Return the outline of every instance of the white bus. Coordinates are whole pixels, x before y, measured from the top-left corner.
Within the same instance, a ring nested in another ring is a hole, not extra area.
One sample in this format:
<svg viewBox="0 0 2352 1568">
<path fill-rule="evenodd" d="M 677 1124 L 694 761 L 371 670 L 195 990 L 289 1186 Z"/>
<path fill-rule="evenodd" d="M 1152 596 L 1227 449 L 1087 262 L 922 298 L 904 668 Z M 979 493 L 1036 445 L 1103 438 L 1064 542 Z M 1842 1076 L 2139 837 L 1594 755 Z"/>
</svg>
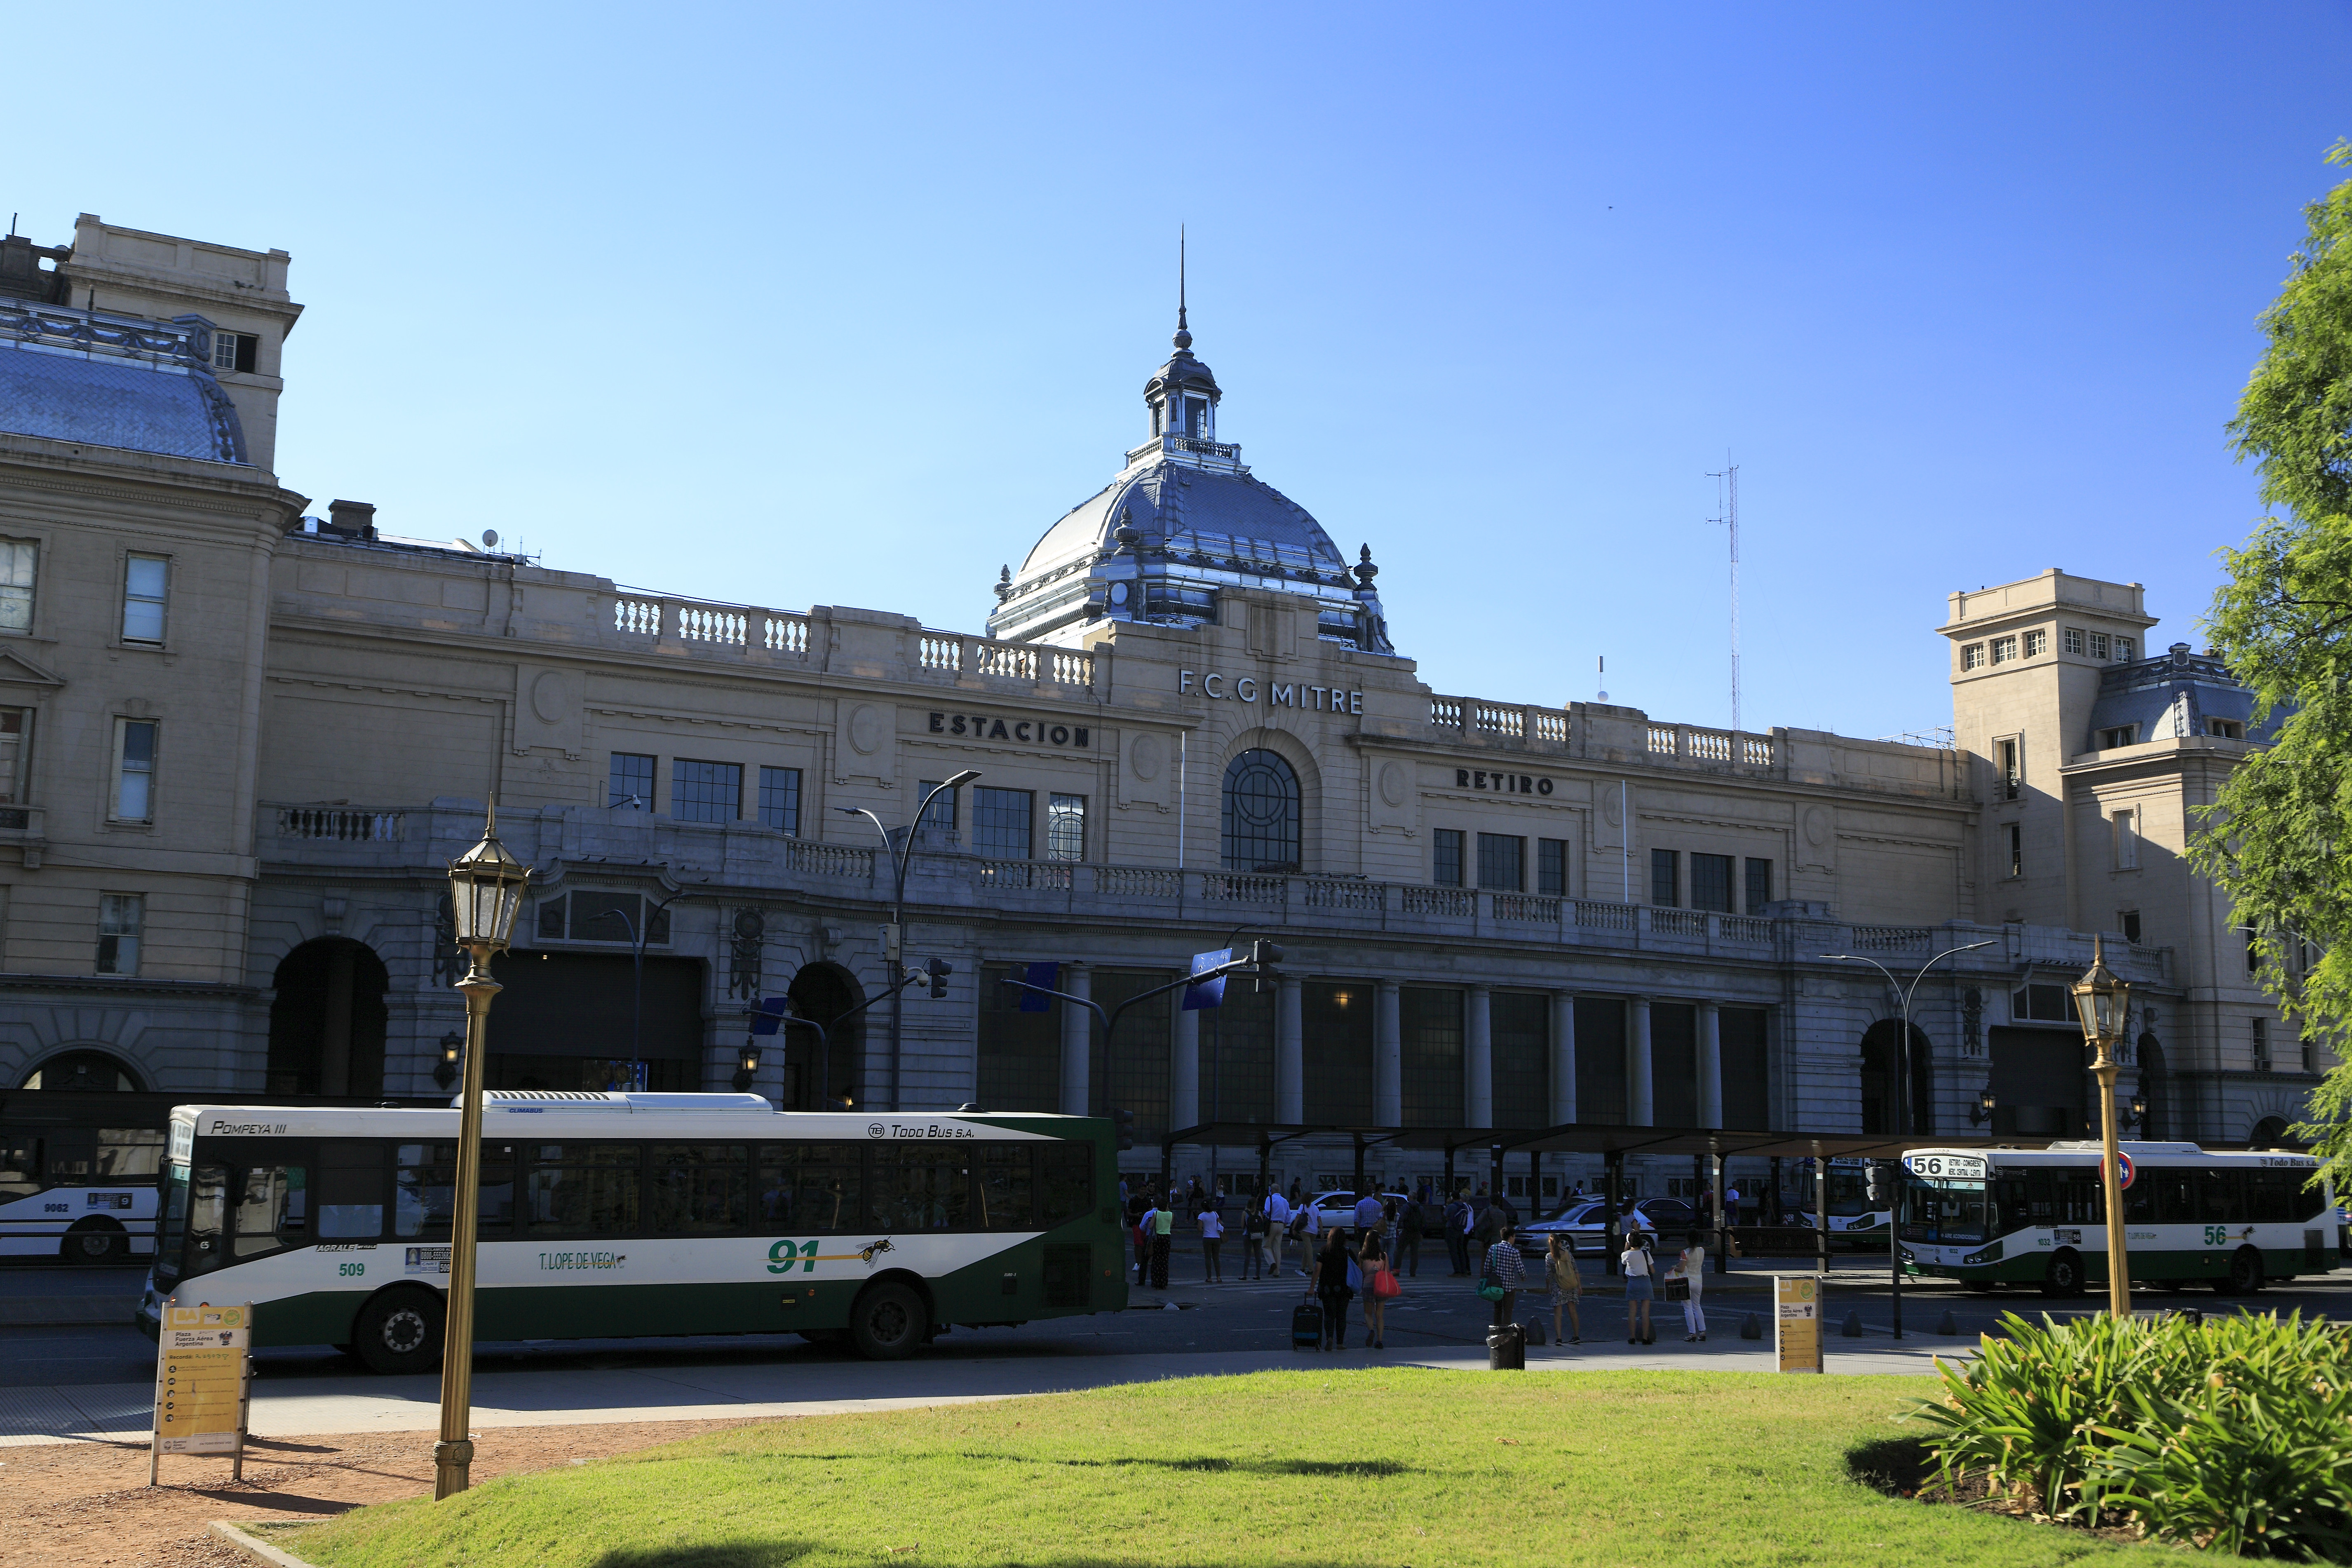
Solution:
<svg viewBox="0 0 2352 1568">
<path fill-rule="evenodd" d="M 486 1097 L 479 1194 L 476 1333 L 478 1341 L 794 1331 L 882 1359 L 908 1354 L 952 1325 L 988 1326 L 1125 1307 L 1111 1124 L 1099 1119 L 983 1113 L 778 1113 L 758 1095 L 495 1090 Z M 165 1300 L 254 1302 L 257 1346 L 331 1343 L 383 1373 L 422 1372 L 438 1364 L 443 1340 L 459 1116 L 457 1110 L 334 1110 L 195 1105 L 172 1111 L 160 1245 L 137 1321 L 152 1337 Z"/>
<path fill-rule="evenodd" d="M 1975 1289 L 2022 1284 L 2062 1297 L 2106 1283 L 2106 1235 L 2100 1143 L 2077 1140 L 2053 1143 L 2045 1150 L 1919 1149 L 1906 1152 L 1900 1237 L 1906 1271 L 1958 1279 Z M 2177 1291 L 2197 1282 L 2227 1293 L 2252 1294 L 2268 1281 L 2330 1271 L 2342 1263 L 2331 1187 L 2314 1182 L 2318 1162 L 2310 1155 L 2284 1152 L 2210 1152 L 2191 1142 L 2129 1142 L 2120 1145 L 2130 1164 L 2123 1207 L 2131 1278 Z"/>
<path fill-rule="evenodd" d="M 57 1257 L 71 1262 L 103 1264 L 152 1256 L 154 1247 L 158 1176 L 165 1144 L 161 1096 L 35 1090 L 11 1092 L 0 1105 L 0 1257 Z"/>
</svg>

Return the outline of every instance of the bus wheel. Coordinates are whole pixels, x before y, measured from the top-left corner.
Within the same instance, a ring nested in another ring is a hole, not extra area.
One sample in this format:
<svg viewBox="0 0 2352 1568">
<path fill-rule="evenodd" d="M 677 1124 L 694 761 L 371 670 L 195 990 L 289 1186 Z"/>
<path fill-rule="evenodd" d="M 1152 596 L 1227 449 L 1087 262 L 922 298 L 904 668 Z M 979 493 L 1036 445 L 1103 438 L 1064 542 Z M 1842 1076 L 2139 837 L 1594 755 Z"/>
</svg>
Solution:
<svg viewBox="0 0 2352 1568">
<path fill-rule="evenodd" d="M 2227 1282 L 2229 1293 L 2234 1295 L 2251 1295 L 2259 1291 L 2264 1284 L 2264 1270 L 2260 1253 L 2250 1246 L 2239 1249 L 2231 1259 Z"/>
<path fill-rule="evenodd" d="M 2081 1260 L 2078 1255 L 2071 1249 L 2063 1249 L 2053 1255 L 2046 1268 L 2043 1292 L 2046 1296 L 2066 1298 L 2079 1295 L 2083 1289 L 2084 1277 Z"/>
<path fill-rule="evenodd" d="M 920 1297 L 908 1286 L 886 1280 L 870 1287 L 859 1298 L 853 1310 L 850 1332 L 858 1352 L 869 1360 L 901 1359 L 926 1342 L 929 1336 L 928 1312 Z"/>
<path fill-rule="evenodd" d="M 72 1262 L 95 1264 L 116 1261 L 128 1254 L 128 1237 L 117 1223 L 104 1219 L 89 1219 L 74 1224 L 61 1241 L 60 1256 Z"/>
<path fill-rule="evenodd" d="M 369 1370 L 384 1374 L 415 1373 L 432 1370 L 442 1358 L 445 1307 L 438 1294 L 425 1289 L 410 1289 L 387 1291 L 373 1299 L 362 1309 L 353 1331 L 353 1349 Z"/>
</svg>

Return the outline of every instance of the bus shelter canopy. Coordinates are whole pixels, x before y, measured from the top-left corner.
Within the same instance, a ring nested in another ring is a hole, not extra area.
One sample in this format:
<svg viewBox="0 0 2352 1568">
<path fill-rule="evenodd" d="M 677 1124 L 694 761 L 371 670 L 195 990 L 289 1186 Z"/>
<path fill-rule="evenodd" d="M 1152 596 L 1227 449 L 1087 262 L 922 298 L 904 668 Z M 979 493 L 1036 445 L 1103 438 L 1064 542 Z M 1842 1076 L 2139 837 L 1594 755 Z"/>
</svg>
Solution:
<svg viewBox="0 0 2352 1568">
<path fill-rule="evenodd" d="M 1748 1158 L 1895 1158 L 1909 1148 L 2044 1147 L 2048 1141 L 1973 1132 L 1903 1135 L 1770 1130 L 1738 1130 L 1570 1123 L 1538 1130 L 1513 1128 L 1404 1128 L 1329 1124 L 1216 1121 L 1171 1131 L 1160 1141 L 1164 1151 L 1181 1145 L 1270 1148 L 1305 1140 L 1348 1141 L 1363 1149 L 1381 1148 L 1453 1154 L 1484 1149 L 1494 1154 L 1562 1152 L 1603 1155 L 1717 1155 Z"/>
</svg>

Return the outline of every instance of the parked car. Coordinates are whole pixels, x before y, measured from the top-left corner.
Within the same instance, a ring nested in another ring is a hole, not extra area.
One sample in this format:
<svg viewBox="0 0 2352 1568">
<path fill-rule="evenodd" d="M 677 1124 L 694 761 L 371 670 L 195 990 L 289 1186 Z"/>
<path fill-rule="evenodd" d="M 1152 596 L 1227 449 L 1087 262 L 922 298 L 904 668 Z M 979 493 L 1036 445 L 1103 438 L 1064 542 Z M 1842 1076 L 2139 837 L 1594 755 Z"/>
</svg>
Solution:
<svg viewBox="0 0 2352 1568">
<path fill-rule="evenodd" d="M 1588 1196 L 1571 1199 L 1550 1216 L 1520 1226 L 1516 1237 L 1522 1253 L 1538 1257 L 1548 1249 L 1549 1235 L 1567 1233 L 1572 1251 L 1581 1256 L 1601 1257 L 1607 1249 L 1605 1201 Z M 1667 1197 L 1643 1199 L 1626 1206 L 1619 1234 L 1635 1226 L 1654 1237 L 1665 1238 L 1678 1245 L 1682 1237 L 1699 1224 L 1698 1213 L 1684 1200 Z"/>
<path fill-rule="evenodd" d="M 1317 1194 L 1309 1204 L 1316 1210 L 1319 1226 L 1325 1233 L 1333 1228 L 1354 1228 L 1353 1212 L 1356 1201 L 1355 1193 L 1336 1191 Z M 1413 1205 L 1409 1194 L 1383 1193 L 1377 1195 L 1384 1202 L 1395 1204 L 1401 1215 L 1412 1212 Z"/>
</svg>

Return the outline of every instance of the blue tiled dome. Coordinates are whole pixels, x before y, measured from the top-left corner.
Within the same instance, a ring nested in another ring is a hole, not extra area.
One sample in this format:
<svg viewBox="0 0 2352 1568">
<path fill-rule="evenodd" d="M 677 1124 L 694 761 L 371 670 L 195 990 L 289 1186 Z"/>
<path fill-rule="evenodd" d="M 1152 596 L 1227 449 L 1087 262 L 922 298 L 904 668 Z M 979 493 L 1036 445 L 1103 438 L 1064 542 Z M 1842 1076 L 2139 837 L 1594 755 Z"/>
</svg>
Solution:
<svg viewBox="0 0 2352 1568">
<path fill-rule="evenodd" d="M 66 441 L 223 462 L 247 462 L 242 427 L 233 405 L 213 377 L 197 368 L 136 358 L 84 354 L 0 342 L 0 430 Z"/>
</svg>

